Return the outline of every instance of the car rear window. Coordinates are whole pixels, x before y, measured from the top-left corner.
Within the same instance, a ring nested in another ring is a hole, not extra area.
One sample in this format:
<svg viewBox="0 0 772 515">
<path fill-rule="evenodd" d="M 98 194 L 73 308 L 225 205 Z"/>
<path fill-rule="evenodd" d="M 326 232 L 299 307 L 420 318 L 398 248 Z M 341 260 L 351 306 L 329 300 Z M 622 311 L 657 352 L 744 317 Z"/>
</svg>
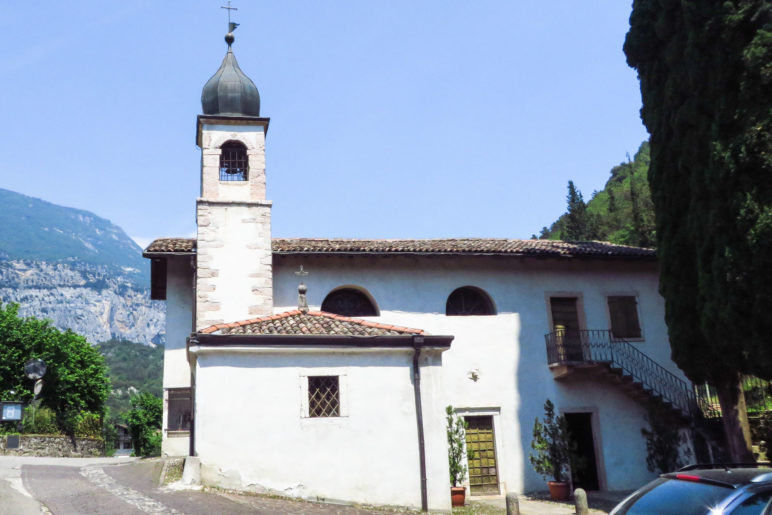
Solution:
<svg viewBox="0 0 772 515">
<path fill-rule="evenodd" d="M 694 514 L 704 515 L 729 495 L 733 491 L 731 488 L 697 482 L 666 479 L 662 478 L 653 482 L 648 490 L 632 498 L 615 513 L 629 515 L 689 515 Z"/>
</svg>

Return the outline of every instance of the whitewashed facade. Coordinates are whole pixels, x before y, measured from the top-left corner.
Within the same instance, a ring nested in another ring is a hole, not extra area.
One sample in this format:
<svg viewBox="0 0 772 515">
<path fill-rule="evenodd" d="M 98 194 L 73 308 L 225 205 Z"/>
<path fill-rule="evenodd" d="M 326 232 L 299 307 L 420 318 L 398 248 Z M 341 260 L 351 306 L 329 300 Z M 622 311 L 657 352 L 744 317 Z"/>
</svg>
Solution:
<svg viewBox="0 0 772 515">
<path fill-rule="evenodd" d="M 445 407 L 451 405 L 472 424 L 468 444 L 489 446 L 469 462 L 471 495 L 545 489 L 544 480 L 535 473 L 528 461 L 533 423 L 547 398 L 569 419 L 593 468 L 579 479 L 584 487 L 613 490 L 636 488 L 653 476 L 645 468 L 646 450 L 640 431 L 648 408 L 659 400 L 629 381 L 629 373 L 594 352 L 618 352 L 626 367 L 646 357 L 659 365 L 669 386 L 660 392 L 678 419 L 680 396 L 669 391 L 685 377 L 670 359 L 663 301 L 657 290 L 657 264 L 652 251 L 608 244 L 479 239 L 422 241 L 271 240 L 270 201 L 265 199 L 265 149 L 268 118 L 259 118 L 259 98 L 248 115 L 221 107 L 233 98 L 209 89 L 215 75 L 202 94 L 205 114 L 198 117 L 198 142 L 202 149 L 202 191 L 197 203 L 198 238 L 156 240 L 144 252 L 152 261 L 153 296 L 167 300 L 167 341 L 164 366 L 164 454 L 199 456 L 203 480 L 208 484 L 315 499 L 424 508 L 434 511 L 450 510 Z M 553 343 L 580 333 L 586 346 L 570 358 L 548 355 L 546 334 Z M 312 416 L 320 401 L 312 391 L 334 379 L 334 410 Z M 219 72 L 250 87 L 230 51 Z M 372 313 L 333 299 L 342 292 L 363 300 Z M 228 164 L 228 145 L 235 145 L 247 165 Z M 298 299 L 298 283 L 306 282 L 310 315 Z M 334 319 L 318 312 L 324 309 L 361 320 Z M 464 309 L 463 304 L 482 299 L 484 310 Z M 311 274 L 299 279 L 295 272 L 302 267 Z M 612 338 L 610 329 L 627 337 L 624 341 Z M 643 384 L 656 391 L 662 384 Z"/>
</svg>

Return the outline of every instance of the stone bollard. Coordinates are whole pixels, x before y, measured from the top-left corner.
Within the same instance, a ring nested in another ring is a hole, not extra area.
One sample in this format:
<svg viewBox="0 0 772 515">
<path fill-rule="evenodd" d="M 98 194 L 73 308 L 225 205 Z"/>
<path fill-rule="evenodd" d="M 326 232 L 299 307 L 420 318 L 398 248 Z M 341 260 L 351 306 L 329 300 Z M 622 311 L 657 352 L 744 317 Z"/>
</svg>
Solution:
<svg viewBox="0 0 772 515">
<path fill-rule="evenodd" d="M 589 511 L 587 496 L 587 494 L 585 490 L 581 488 L 574 489 L 574 498 L 576 511 L 576 515 L 588 515 Z"/>
<path fill-rule="evenodd" d="M 508 492 L 506 495 L 506 509 L 507 515 L 520 515 L 518 493 Z"/>
</svg>

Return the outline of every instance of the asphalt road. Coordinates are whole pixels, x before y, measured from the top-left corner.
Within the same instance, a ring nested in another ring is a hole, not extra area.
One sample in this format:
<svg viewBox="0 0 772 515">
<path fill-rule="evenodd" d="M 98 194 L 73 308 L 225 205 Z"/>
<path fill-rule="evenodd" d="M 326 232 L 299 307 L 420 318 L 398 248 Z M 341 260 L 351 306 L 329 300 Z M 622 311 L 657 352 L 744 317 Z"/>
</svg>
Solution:
<svg viewBox="0 0 772 515">
<path fill-rule="evenodd" d="M 161 460 L 128 460 L 124 458 L 87 459 L 83 458 L 34 458 L 0 457 L 0 515 L 26 515 L 48 513 L 59 515 L 82 514 L 108 514 L 123 515 L 149 513 L 206 515 L 221 514 L 313 514 L 344 515 L 385 514 L 380 511 L 251 495 L 242 495 L 157 486 L 162 464 Z"/>
<path fill-rule="evenodd" d="M 40 514 L 44 508 L 31 494 L 25 482 L 26 472 L 22 470 L 30 465 L 38 467 L 56 467 L 78 471 L 80 467 L 116 463 L 116 459 L 108 458 L 41 458 L 4 456 L 0 460 L 0 515 L 23 515 Z"/>
<path fill-rule="evenodd" d="M 390 511 L 300 501 L 281 498 L 227 492 L 181 489 L 170 486 L 159 487 L 158 482 L 162 466 L 161 460 L 138 460 L 131 458 L 41 458 L 0 456 L 0 515 L 38 515 L 42 513 L 58 515 L 83 514 L 113 514 L 117 515 L 150 513 L 203 515 L 256 513 L 261 514 L 356 515 L 387 515 Z M 521 496 L 520 511 L 522 515 L 566 515 L 574 513 L 573 505 L 549 502 Z M 469 510 L 473 513 L 504 514 L 503 497 L 476 500 L 481 509 Z M 604 496 L 618 497 L 625 494 L 608 492 Z M 599 510 L 591 510 L 591 513 L 606 513 Z"/>
</svg>

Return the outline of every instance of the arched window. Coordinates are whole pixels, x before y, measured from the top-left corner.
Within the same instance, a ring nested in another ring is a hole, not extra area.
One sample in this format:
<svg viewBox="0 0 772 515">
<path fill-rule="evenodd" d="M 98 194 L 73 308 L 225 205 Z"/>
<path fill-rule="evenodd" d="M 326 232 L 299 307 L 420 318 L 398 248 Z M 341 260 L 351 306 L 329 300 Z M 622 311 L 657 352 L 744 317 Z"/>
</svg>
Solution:
<svg viewBox="0 0 772 515">
<path fill-rule="evenodd" d="M 448 298 L 446 304 L 446 315 L 451 316 L 482 315 L 496 315 L 493 303 L 488 294 L 478 288 L 470 286 L 466 286 L 457 289 L 452 292 Z"/>
<path fill-rule="evenodd" d="M 325 312 L 332 313 L 344 316 L 378 316 L 377 310 L 368 296 L 364 293 L 356 289 L 350 288 L 341 288 L 328 294 L 322 303 L 321 310 Z"/>
<path fill-rule="evenodd" d="M 248 166 L 247 149 L 243 143 L 236 141 L 228 141 L 221 146 L 219 181 L 246 181 L 248 178 Z"/>
</svg>

